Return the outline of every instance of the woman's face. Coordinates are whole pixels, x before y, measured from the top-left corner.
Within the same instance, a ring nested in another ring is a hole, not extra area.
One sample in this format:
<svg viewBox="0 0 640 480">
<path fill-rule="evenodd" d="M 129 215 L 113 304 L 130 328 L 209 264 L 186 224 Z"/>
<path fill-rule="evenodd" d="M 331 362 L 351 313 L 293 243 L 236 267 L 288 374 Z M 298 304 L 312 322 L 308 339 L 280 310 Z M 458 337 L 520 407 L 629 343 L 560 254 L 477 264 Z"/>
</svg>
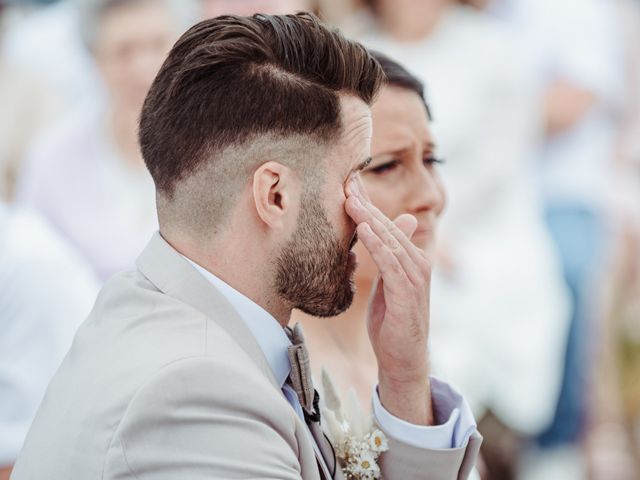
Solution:
<svg viewBox="0 0 640 480">
<path fill-rule="evenodd" d="M 164 2 L 141 1 L 128 3 L 118 6 L 107 12 L 101 20 L 96 36 L 94 54 L 113 103 L 119 108 L 140 109 L 149 88 L 162 63 L 178 35 L 178 28 L 170 10 Z"/>
<path fill-rule="evenodd" d="M 419 95 L 407 89 L 387 86 L 382 91 L 372 108 L 373 133 L 372 138 L 372 162 L 362 173 L 362 179 L 371 200 L 387 217 L 394 219 L 405 212 L 414 215 L 418 221 L 418 226 L 412 240 L 419 248 L 428 249 L 433 246 L 437 221 L 445 206 L 445 192 L 437 170 L 437 160 L 434 143 L 430 130 L 426 109 Z M 357 252 L 360 266 L 355 278 L 370 279 L 376 275 L 375 265 L 360 243 Z"/>
<path fill-rule="evenodd" d="M 225 14 L 231 14 L 247 16 L 257 13 L 280 14 L 292 13 L 309 9 L 311 1 L 305 0 L 201 0 L 203 18 L 213 18 Z"/>
<path fill-rule="evenodd" d="M 374 2 L 374 10 L 375 16 L 390 28 L 393 35 L 405 40 L 418 40 L 429 34 L 439 20 L 441 14 L 450 6 L 455 3 L 455 0 L 378 0 Z"/>
</svg>

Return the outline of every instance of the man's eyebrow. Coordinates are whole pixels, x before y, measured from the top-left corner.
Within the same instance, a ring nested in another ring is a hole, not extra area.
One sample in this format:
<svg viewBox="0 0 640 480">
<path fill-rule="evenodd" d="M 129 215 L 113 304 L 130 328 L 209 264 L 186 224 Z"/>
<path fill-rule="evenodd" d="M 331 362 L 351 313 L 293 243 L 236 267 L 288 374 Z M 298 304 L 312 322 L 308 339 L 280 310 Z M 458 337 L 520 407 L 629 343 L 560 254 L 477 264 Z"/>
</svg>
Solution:
<svg viewBox="0 0 640 480">
<path fill-rule="evenodd" d="M 372 157 L 369 157 L 366 159 L 352 170 L 352 173 L 359 172 L 365 169 L 372 161 Z"/>
</svg>

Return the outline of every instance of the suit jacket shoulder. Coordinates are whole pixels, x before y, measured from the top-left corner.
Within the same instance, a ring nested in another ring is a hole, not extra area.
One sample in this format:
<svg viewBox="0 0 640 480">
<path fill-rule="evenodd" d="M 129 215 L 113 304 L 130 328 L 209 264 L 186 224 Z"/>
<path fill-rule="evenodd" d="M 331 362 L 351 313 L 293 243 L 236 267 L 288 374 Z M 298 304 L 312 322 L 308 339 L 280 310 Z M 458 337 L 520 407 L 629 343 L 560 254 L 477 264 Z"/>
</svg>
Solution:
<svg viewBox="0 0 640 480">
<path fill-rule="evenodd" d="M 78 332 L 72 347 L 50 385 L 15 466 L 13 480 L 63 478 L 67 480 L 83 480 L 121 478 L 230 478 L 238 468 L 248 469 L 265 478 L 317 478 L 314 453 L 302 425 L 283 396 L 258 346 L 226 300 L 175 251 L 169 260 L 163 257 L 165 245 L 155 252 L 153 239 L 137 271 L 117 275 L 104 286 L 92 312 Z M 160 264 L 160 274 L 153 270 Z"/>
<path fill-rule="evenodd" d="M 256 478 L 319 480 L 319 474 L 309 433 L 285 399 L 256 341 L 226 299 L 157 234 L 138 260 L 138 271 L 115 276 L 102 290 L 93 311 L 78 332 L 71 349 L 51 383 L 29 433 L 12 475 L 13 480 L 177 479 Z M 439 451 L 419 449 L 394 440 L 381 465 L 386 479 L 427 478 L 441 480 L 465 478 L 473 464 L 479 443 L 472 439 L 466 449 Z"/>
<path fill-rule="evenodd" d="M 295 415 L 283 396 L 275 394 L 271 383 L 245 360 L 229 362 L 215 356 L 198 356 L 177 360 L 160 369 L 136 391 L 114 433 L 106 460 L 104 478 L 126 478 L 168 480 L 179 478 L 200 479 L 249 477 L 253 478 L 298 479 L 302 477 Z M 224 344 L 213 348 L 227 348 Z"/>
</svg>

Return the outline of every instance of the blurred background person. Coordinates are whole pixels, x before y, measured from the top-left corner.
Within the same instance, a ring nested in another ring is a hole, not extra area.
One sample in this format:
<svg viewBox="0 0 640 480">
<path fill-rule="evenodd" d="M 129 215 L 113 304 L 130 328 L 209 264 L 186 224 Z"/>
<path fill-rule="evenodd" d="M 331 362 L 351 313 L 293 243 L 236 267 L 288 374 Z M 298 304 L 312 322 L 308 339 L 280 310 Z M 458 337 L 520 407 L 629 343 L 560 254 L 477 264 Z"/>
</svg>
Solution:
<svg viewBox="0 0 640 480">
<path fill-rule="evenodd" d="M 90 269 L 60 237 L 36 214 L 10 208 L 0 202 L 0 329 L 2 333 L 0 337 L 0 480 L 7 480 L 49 381 L 69 348 L 77 328 L 89 313 L 98 291 L 98 283 Z"/>
<path fill-rule="evenodd" d="M 0 103 L 1 107 L 0 112 L 0 200 L 9 201 L 13 199 L 15 190 L 16 179 L 20 170 L 24 156 L 33 136 L 41 128 L 51 119 L 54 106 L 53 96 L 39 80 L 27 71 L 11 64 L 7 60 L 4 48 L 6 41 L 6 33 L 14 24 L 22 18 L 23 9 L 8 0 L 0 0 Z"/>
<path fill-rule="evenodd" d="M 201 13 L 203 18 L 211 18 L 225 14 L 232 14 L 246 16 L 252 15 L 256 13 L 281 14 L 295 13 L 299 11 L 310 11 L 314 9 L 314 0 L 200 0 L 201 8 Z"/>
<path fill-rule="evenodd" d="M 535 462 L 541 469 L 534 478 L 548 478 L 553 475 L 569 478 L 582 478 L 587 472 L 578 447 L 585 438 L 590 416 L 588 394 L 593 391 L 596 355 L 603 346 L 602 341 L 596 341 L 606 327 L 605 300 L 611 285 L 601 279 L 611 277 L 607 274 L 614 252 L 616 223 L 613 203 L 616 166 L 614 159 L 624 103 L 624 42 L 621 34 L 623 21 L 614 2 L 603 0 L 482 0 L 473 2 L 486 9 L 516 33 L 522 53 L 532 60 L 534 77 L 544 95 L 546 135 L 544 144 L 538 153 L 538 184 L 544 200 L 547 225 L 563 261 L 564 277 L 571 293 L 573 315 L 565 355 L 565 363 L 562 387 L 552 424 L 539 437 L 542 457 Z"/>
<path fill-rule="evenodd" d="M 115 272 L 133 267 L 135 259 L 157 226 L 153 183 L 143 163 L 137 140 L 138 116 L 147 91 L 166 54 L 185 25 L 179 21 L 185 3 L 172 0 L 78 0 L 81 33 L 85 44 L 96 64 L 108 93 L 105 99 L 69 114 L 39 138 L 29 153 L 19 187 L 18 200 L 40 211 L 79 251 L 103 281 Z"/>
<path fill-rule="evenodd" d="M 600 354 L 596 382 L 592 390 L 594 399 L 589 405 L 589 423 L 587 433 L 587 447 L 590 477 L 594 480 L 607 479 L 635 479 L 639 468 L 640 452 L 640 341 L 640 3 L 635 0 L 614 0 L 617 30 L 624 45 L 623 70 L 624 87 L 620 127 L 614 153 L 614 195 L 610 210 L 613 226 L 612 257 L 604 277 L 609 279 L 605 293 L 604 324 L 599 329 Z"/>
<path fill-rule="evenodd" d="M 33 2 L 0 3 L 0 62 L 0 136 L 0 195 L 12 200 L 17 177 L 22 202 L 41 211 L 0 206 L 0 321 L 3 333 L 0 337 L 0 480 L 7 478 L 46 386 L 68 348 L 78 325 L 88 315 L 101 281 L 113 271 L 129 267 L 156 226 L 153 187 L 137 150 L 137 116 L 147 89 L 170 46 L 185 26 L 187 2 L 154 0 L 77 0 L 36 7 Z M 35 136 L 48 122 L 54 124 L 32 145 Z"/>
<path fill-rule="evenodd" d="M 491 479 L 515 478 L 523 440 L 541 432 L 552 418 L 559 389 L 569 314 L 568 301 L 559 261 L 544 224 L 542 204 L 536 188 L 534 158 L 544 136 L 543 106 L 539 90 L 531 79 L 531 69 L 513 43 L 510 33 L 484 14 L 450 0 L 369 1 L 365 13 L 360 12 L 360 37 L 366 44 L 397 59 L 426 83 L 434 119 L 433 130 L 440 154 L 446 161 L 441 170 L 450 203 L 443 218 L 438 243 L 438 264 L 433 277 L 431 352 L 434 371 L 456 385 L 470 402 L 485 438 L 483 450 Z"/>
<path fill-rule="evenodd" d="M 10 68 L 22 71 L 39 80 L 51 95 L 56 116 L 65 114 L 68 110 L 88 102 L 93 103 L 100 97 L 104 97 L 104 90 L 91 55 L 83 44 L 79 31 L 80 21 L 77 6 L 82 0 L 60 0 L 56 1 L 32 0 L 10 1 L 14 4 L 19 4 L 24 14 L 8 28 L 2 48 L 2 52 Z"/>
<path fill-rule="evenodd" d="M 0 337 L 0 480 L 8 480 L 12 467 L 49 381 L 69 347 L 78 325 L 88 315 L 98 290 L 98 283 L 91 270 L 37 213 L 13 208 L 4 203 L 13 199 L 24 156 L 33 138 L 54 116 L 56 105 L 55 97 L 43 80 L 27 68 L 13 63 L 5 48 L 13 28 L 25 19 L 34 7 L 23 2 L 1 0 L 0 5 L 0 129 L 0 325 L 2 333 Z"/>
</svg>

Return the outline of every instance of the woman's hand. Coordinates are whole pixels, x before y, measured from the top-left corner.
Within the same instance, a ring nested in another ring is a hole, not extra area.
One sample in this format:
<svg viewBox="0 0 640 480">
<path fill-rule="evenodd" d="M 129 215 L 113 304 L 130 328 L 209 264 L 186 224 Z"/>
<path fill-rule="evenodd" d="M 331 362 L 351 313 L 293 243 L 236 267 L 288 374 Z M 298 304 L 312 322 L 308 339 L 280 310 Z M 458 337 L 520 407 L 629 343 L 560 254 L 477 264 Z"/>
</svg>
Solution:
<svg viewBox="0 0 640 480">
<path fill-rule="evenodd" d="M 373 288 L 367 318 L 369 337 L 378 362 L 379 378 L 379 393 L 381 402 L 388 411 L 397 417 L 414 424 L 423 425 L 433 425 L 427 348 L 429 327 L 429 309 L 430 285 L 432 265 L 426 253 L 414 245 L 410 239 L 418 225 L 414 216 L 402 215 L 393 222 L 370 202 L 357 175 L 347 186 L 346 211 L 357 225 L 358 237 L 371 255 L 379 271 L 379 276 Z"/>
</svg>

